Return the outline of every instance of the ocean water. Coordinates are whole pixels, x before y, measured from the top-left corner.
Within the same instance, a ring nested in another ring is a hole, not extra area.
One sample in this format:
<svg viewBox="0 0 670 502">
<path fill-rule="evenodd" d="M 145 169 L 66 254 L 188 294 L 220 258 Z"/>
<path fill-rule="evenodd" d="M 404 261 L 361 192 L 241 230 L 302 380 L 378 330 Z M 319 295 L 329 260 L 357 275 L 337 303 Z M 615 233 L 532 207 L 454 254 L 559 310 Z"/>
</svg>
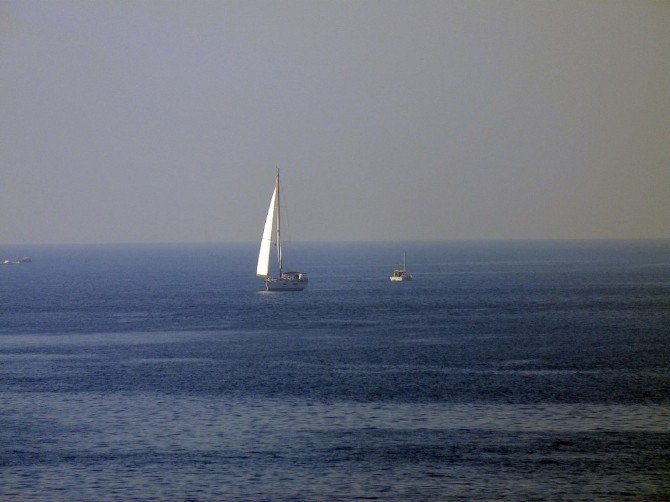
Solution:
<svg viewBox="0 0 670 502">
<path fill-rule="evenodd" d="M 265 293 L 255 276 L 256 245 L 97 246 L 0 248 L 1 258 L 29 254 L 32 264 L 0 266 L 0 500 L 474 500 L 670 500 L 670 240 L 651 241 L 363 244 L 294 244 L 287 249 L 288 265 L 310 274 L 309 288 L 299 293 Z M 414 282 L 390 283 L 387 278 L 405 251 Z"/>
</svg>

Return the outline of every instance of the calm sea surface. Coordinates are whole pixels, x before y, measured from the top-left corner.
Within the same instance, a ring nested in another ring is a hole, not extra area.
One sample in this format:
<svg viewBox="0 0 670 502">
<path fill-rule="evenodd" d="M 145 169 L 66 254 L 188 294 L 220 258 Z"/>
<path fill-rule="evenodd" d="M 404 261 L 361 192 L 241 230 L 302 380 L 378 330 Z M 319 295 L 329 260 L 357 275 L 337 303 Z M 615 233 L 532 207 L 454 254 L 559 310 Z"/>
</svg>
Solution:
<svg viewBox="0 0 670 502">
<path fill-rule="evenodd" d="M 255 275 L 256 245 L 0 247 L 0 258 L 31 255 L 31 264 L 0 266 L 0 500 L 443 500 L 466 499 L 670 500 L 670 240 L 655 241 L 464 243 L 390 245 L 386 244 L 294 244 L 287 249 L 288 265 L 310 274 L 310 286 L 302 293 L 264 293 Z M 391 284 L 387 278 L 405 251 L 415 282 Z"/>
</svg>

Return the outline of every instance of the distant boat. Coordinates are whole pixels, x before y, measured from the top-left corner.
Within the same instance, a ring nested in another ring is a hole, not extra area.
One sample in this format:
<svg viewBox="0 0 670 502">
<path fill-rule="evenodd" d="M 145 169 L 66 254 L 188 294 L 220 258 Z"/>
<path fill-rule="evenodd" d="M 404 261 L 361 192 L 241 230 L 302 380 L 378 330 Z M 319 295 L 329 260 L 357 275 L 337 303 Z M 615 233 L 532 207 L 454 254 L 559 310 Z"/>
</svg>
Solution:
<svg viewBox="0 0 670 502">
<path fill-rule="evenodd" d="M 277 168 L 275 187 L 271 199 L 261 240 L 257 266 L 257 276 L 264 278 L 266 291 L 301 291 L 307 286 L 308 278 L 303 272 L 283 271 L 283 260 L 281 236 L 280 192 L 279 175 L 279 169 Z M 275 246 L 278 265 L 278 277 L 272 277 L 270 268 L 270 256 L 273 245 Z"/>
<path fill-rule="evenodd" d="M 412 275 L 407 272 L 406 267 L 406 253 L 403 253 L 403 269 L 395 269 L 392 276 L 389 277 L 390 281 L 395 282 L 409 281 L 413 279 Z"/>
<path fill-rule="evenodd" d="M 16 264 L 21 264 L 30 263 L 32 260 L 28 257 L 23 256 L 15 260 L 11 260 L 7 259 L 3 260 L 2 263 L 3 265 Z"/>
</svg>

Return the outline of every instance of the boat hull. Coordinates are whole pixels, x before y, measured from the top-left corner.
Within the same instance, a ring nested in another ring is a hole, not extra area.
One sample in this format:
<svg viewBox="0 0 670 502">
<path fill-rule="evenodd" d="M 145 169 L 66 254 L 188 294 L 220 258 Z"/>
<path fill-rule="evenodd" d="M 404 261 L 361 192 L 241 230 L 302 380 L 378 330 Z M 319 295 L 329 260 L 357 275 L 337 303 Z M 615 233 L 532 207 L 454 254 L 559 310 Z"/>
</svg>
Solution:
<svg viewBox="0 0 670 502">
<path fill-rule="evenodd" d="M 266 278 L 265 283 L 266 291 L 301 291 L 308 285 L 308 279 L 301 274 L 296 276 L 277 278 Z"/>
<path fill-rule="evenodd" d="M 389 280 L 393 282 L 399 282 L 410 281 L 413 279 L 412 275 L 408 273 L 403 269 L 395 269 L 393 275 L 389 277 Z"/>
</svg>

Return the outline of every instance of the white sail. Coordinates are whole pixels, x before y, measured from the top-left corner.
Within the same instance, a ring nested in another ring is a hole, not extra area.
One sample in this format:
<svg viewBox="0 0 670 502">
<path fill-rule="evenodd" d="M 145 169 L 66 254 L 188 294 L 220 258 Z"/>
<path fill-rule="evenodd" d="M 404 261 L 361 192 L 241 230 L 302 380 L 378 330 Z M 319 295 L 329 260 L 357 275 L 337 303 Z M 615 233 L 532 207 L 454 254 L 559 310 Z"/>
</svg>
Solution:
<svg viewBox="0 0 670 502">
<path fill-rule="evenodd" d="M 275 186 L 270 203 L 266 219 L 262 238 L 260 248 L 257 266 L 257 276 L 267 277 L 269 274 L 269 266 L 273 232 L 275 227 L 275 216 L 276 204 L 277 186 Z"/>
</svg>

